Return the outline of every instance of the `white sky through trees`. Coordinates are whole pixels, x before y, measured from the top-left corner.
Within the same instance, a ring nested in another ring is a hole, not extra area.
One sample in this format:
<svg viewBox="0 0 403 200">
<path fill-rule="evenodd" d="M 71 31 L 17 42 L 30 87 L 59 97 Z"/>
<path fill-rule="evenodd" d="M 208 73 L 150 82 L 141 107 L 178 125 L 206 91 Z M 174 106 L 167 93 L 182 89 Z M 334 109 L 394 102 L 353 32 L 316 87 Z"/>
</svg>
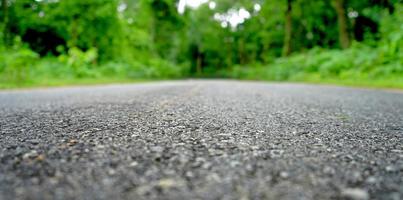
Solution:
<svg viewBox="0 0 403 200">
<path fill-rule="evenodd" d="M 180 0 L 178 6 L 178 12 L 182 14 L 185 11 L 186 7 L 196 8 L 200 6 L 202 4 L 209 2 L 209 0 Z"/>
<path fill-rule="evenodd" d="M 240 24 L 242 24 L 245 20 L 250 18 L 251 17 L 251 13 L 244 8 L 239 8 L 241 9 L 231 9 L 225 13 L 215 13 L 214 18 L 216 20 L 220 22 L 221 22 L 221 26 L 225 28 L 229 26 L 233 27 L 231 28 L 235 28 Z M 186 8 L 191 8 L 195 9 L 201 5 L 207 3 L 208 3 L 210 9 L 214 10 L 216 6 L 216 2 L 215 2 L 211 0 L 180 0 L 178 4 L 178 11 L 181 15 L 185 12 Z M 254 12 L 259 12 L 261 8 L 260 4 L 255 4 L 254 7 Z"/>
</svg>

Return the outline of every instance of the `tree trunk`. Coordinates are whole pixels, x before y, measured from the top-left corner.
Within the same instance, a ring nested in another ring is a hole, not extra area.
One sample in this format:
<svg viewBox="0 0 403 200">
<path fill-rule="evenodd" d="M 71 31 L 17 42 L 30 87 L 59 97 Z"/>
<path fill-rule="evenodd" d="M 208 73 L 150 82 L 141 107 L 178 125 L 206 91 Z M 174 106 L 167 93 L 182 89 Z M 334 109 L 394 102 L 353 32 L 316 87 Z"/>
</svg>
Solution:
<svg viewBox="0 0 403 200">
<path fill-rule="evenodd" d="M 197 64 L 196 62 L 197 66 L 196 65 L 197 69 L 196 67 L 197 72 L 197 75 L 200 75 L 198 76 L 202 75 L 202 56 L 200 50 L 199 52 L 199 48 L 198 47 L 197 58 Z"/>
<path fill-rule="evenodd" d="M 238 51 L 239 63 L 240 65 L 244 65 L 246 63 L 245 52 L 245 44 L 244 39 L 242 36 L 240 39 L 239 37 L 238 44 Z"/>
<path fill-rule="evenodd" d="M 68 42 L 68 46 L 69 48 L 76 47 L 77 45 L 79 35 L 78 30 L 78 28 L 79 24 L 78 19 L 79 21 L 78 16 L 74 16 L 70 26 L 70 38 Z"/>
<path fill-rule="evenodd" d="M 338 20 L 339 38 L 340 46 L 344 49 L 348 48 L 350 45 L 350 40 L 348 31 L 347 27 L 347 23 L 346 12 L 344 6 L 344 0 L 333 0 L 333 5 L 337 13 Z"/>
<path fill-rule="evenodd" d="M 233 61 L 232 63 L 233 56 L 232 49 L 233 51 L 232 38 L 225 38 L 224 40 L 227 44 L 227 50 L 226 63 L 227 67 L 232 67 Z"/>
<path fill-rule="evenodd" d="M 3 23 L 6 23 L 8 20 L 8 11 L 7 0 L 1 0 L 1 3 L 4 17 L 3 15 Z"/>
<path fill-rule="evenodd" d="M 7 0 L 1 0 L 2 9 L 3 13 L 3 18 L 2 23 L 3 21 L 3 28 L 2 26 L 3 30 L 2 30 L 3 32 L 3 37 L 4 37 L 3 39 L 6 44 L 7 44 L 8 40 L 8 9 Z"/>
<path fill-rule="evenodd" d="M 287 7 L 285 19 L 285 30 L 284 43 L 282 55 L 285 56 L 286 56 L 290 55 L 291 51 L 291 47 L 292 31 L 292 0 L 287 0 Z"/>
</svg>

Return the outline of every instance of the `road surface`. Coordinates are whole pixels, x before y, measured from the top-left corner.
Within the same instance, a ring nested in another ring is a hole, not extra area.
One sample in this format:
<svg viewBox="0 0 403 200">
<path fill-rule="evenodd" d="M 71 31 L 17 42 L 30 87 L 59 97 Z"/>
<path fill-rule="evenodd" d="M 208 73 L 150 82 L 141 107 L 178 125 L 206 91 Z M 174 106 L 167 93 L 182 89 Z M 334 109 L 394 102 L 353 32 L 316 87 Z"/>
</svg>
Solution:
<svg viewBox="0 0 403 200">
<path fill-rule="evenodd" d="M 178 81 L 140 84 L 5 91 L 0 92 L 0 199 L 204 199 L 386 199 L 397 200 L 403 198 L 403 93 L 399 92 L 326 86 L 228 81 L 201 81 Z"/>
</svg>

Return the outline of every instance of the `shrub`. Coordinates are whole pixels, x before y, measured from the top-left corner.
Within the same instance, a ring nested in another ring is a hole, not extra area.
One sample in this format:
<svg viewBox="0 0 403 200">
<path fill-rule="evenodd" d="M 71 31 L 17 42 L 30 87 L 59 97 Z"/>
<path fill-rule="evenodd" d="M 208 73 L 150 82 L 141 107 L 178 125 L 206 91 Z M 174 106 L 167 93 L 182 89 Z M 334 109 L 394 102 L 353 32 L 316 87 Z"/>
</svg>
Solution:
<svg viewBox="0 0 403 200">
<path fill-rule="evenodd" d="M 94 77 L 98 75 L 95 70 L 91 70 L 91 67 L 96 65 L 96 62 L 98 57 L 98 53 L 96 48 L 91 48 L 86 51 L 82 51 L 82 50 L 76 47 L 71 47 L 68 51 L 67 55 L 63 54 L 59 56 L 59 60 L 67 65 L 72 68 L 75 73 L 77 77 Z"/>
<path fill-rule="evenodd" d="M 31 78 L 30 73 L 31 69 L 35 66 L 35 64 L 39 57 L 39 55 L 28 48 L 22 45 L 20 38 L 16 38 L 14 43 L 16 44 L 9 50 L 0 50 L 0 68 L 1 78 L 5 81 L 20 83 L 27 80 Z"/>
</svg>

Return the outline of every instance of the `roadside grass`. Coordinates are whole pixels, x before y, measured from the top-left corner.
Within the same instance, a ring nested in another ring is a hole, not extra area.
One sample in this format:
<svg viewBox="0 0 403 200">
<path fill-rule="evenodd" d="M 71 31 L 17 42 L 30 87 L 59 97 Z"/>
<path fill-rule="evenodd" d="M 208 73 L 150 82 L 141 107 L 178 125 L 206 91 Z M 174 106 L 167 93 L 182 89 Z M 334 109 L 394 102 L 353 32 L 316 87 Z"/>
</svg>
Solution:
<svg viewBox="0 0 403 200">
<path fill-rule="evenodd" d="M 69 86 L 133 83 L 164 80 L 177 80 L 189 78 L 208 78 L 261 81 L 280 82 L 289 82 L 319 84 L 325 84 L 358 87 L 371 88 L 396 89 L 403 89 L 403 76 L 402 65 L 398 62 L 394 62 L 389 65 L 373 65 L 362 68 L 356 67 L 359 65 L 347 65 L 342 68 L 340 63 L 317 63 L 312 61 L 308 62 L 297 55 L 286 60 L 276 62 L 270 65 L 244 66 L 234 66 L 231 68 L 205 68 L 201 76 L 191 74 L 189 69 L 182 66 L 154 63 L 146 66 L 134 63 L 130 64 L 124 63 L 113 63 L 97 66 L 85 66 L 78 68 L 74 68 L 65 64 L 49 59 L 45 59 L 39 62 L 28 70 L 16 71 L 8 71 L 3 69 L 3 74 L 0 70 L 0 89 L 9 89 Z M 322 59 L 330 62 L 328 59 Z"/>
<path fill-rule="evenodd" d="M 292 78 L 288 80 L 277 80 L 261 78 L 241 77 L 239 78 L 227 77 L 227 79 L 259 81 L 266 82 L 278 82 L 303 83 L 323 85 L 332 85 L 353 87 L 366 88 L 393 89 L 399 89 L 403 90 L 403 77 L 395 76 L 395 77 L 371 79 L 367 78 L 352 78 L 348 79 L 332 78 L 321 77 L 317 74 L 305 74 L 305 75 Z M 167 79 L 136 79 L 120 77 L 104 77 L 100 78 L 80 78 L 58 79 L 46 79 L 30 80 L 19 82 L 10 82 L 0 81 L 0 89 L 11 89 L 30 88 L 53 87 L 71 86 L 92 85 L 117 84 L 121 84 L 140 83 L 164 80 L 169 80 Z"/>
<path fill-rule="evenodd" d="M 295 80 L 291 80 L 291 82 L 302 82 L 316 84 L 326 84 L 343 86 L 356 87 L 372 88 L 389 89 L 403 89 L 403 76 L 394 76 L 382 78 L 354 78 L 333 78 L 321 77 L 318 75 L 307 75 L 302 78 L 296 78 Z"/>
<path fill-rule="evenodd" d="M 91 85 L 115 84 L 121 84 L 136 83 L 152 81 L 152 80 L 135 79 L 123 78 L 117 78 L 112 77 L 108 78 L 83 78 L 61 79 L 54 79 L 36 80 L 32 80 L 20 82 L 3 82 L 5 81 L 0 82 L 0 89 L 12 89 L 29 88 L 52 87 L 72 86 Z"/>
</svg>

